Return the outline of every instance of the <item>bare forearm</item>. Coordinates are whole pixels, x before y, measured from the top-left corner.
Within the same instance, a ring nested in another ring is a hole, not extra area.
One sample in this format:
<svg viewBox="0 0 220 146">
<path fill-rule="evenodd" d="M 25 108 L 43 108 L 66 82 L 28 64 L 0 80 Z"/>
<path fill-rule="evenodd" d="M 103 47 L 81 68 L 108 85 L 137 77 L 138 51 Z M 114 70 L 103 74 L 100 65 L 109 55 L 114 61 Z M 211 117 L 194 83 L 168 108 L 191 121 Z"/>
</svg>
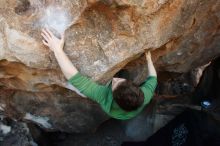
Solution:
<svg viewBox="0 0 220 146">
<path fill-rule="evenodd" d="M 55 56 L 62 71 L 67 80 L 69 79 L 73 76 L 78 73 L 78 70 L 77 69 L 72 63 L 68 57 L 65 53 L 64 51 L 56 51 L 58 52 L 54 52 Z"/>
<path fill-rule="evenodd" d="M 157 76 L 157 74 L 155 68 L 151 59 L 148 59 L 147 62 L 148 72 L 149 76 Z"/>
<path fill-rule="evenodd" d="M 77 73 L 78 73 L 78 71 L 67 56 L 63 50 L 65 40 L 64 37 L 65 36 L 63 32 L 63 34 L 61 34 L 61 38 L 57 38 L 48 28 L 43 28 L 41 34 L 44 39 L 42 40 L 44 45 L 48 46 L 54 53 L 60 67 L 64 75 L 68 80 Z"/>
</svg>

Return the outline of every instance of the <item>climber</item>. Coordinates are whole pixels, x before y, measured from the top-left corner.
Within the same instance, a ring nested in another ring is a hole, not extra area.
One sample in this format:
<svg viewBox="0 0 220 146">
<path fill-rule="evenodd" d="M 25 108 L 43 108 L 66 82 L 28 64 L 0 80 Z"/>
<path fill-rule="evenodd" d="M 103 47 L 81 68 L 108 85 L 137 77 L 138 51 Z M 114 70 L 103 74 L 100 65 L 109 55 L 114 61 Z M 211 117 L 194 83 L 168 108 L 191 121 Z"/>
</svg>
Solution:
<svg viewBox="0 0 220 146">
<path fill-rule="evenodd" d="M 48 28 L 42 29 L 41 34 L 43 38 L 43 44 L 49 47 L 53 52 L 64 75 L 70 84 L 71 84 L 75 87 L 83 94 L 92 100 L 100 104 L 101 108 L 112 118 L 124 120 L 132 118 L 142 111 L 145 106 L 149 103 L 154 93 L 156 87 L 157 81 L 157 74 L 151 59 L 151 53 L 148 51 L 145 53 L 147 62 L 148 72 L 149 75 L 144 83 L 140 85 L 140 87 L 136 85 L 130 81 L 122 78 L 113 78 L 111 84 L 106 86 L 98 84 L 93 81 L 89 78 L 81 74 L 72 63 L 65 53 L 63 49 L 64 45 L 64 34 L 61 35 L 61 39 L 57 38 Z"/>
</svg>

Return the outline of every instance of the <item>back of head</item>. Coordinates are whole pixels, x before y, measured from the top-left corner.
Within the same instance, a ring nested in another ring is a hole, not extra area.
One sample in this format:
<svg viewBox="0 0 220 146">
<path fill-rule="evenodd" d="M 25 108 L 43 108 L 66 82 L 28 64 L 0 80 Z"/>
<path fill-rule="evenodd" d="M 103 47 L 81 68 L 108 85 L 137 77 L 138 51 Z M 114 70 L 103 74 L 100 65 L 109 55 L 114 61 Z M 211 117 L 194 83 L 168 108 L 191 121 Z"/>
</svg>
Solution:
<svg viewBox="0 0 220 146">
<path fill-rule="evenodd" d="M 127 111 L 131 111 L 135 110 L 143 104 L 144 100 L 144 95 L 140 88 L 132 82 L 128 80 L 126 80 L 126 81 L 119 85 L 113 92 L 113 97 L 116 102 L 123 110 Z"/>
</svg>

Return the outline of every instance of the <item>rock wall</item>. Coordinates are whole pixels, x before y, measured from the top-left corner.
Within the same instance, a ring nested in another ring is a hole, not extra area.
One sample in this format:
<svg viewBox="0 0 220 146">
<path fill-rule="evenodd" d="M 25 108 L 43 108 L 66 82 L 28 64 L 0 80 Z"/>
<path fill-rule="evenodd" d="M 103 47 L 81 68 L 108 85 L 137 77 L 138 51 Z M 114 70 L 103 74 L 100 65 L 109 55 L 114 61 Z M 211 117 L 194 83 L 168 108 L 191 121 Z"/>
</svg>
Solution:
<svg viewBox="0 0 220 146">
<path fill-rule="evenodd" d="M 95 129 L 97 126 L 108 118 L 95 103 L 80 97 L 74 92 L 68 89 L 69 87 L 51 51 L 42 44 L 40 33 L 41 28 L 48 26 L 57 35 L 66 30 L 66 34 L 65 51 L 73 63 L 83 74 L 91 77 L 95 80 L 104 84 L 113 77 L 115 73 L 124 68 L 128 63 L 132 62 L 130 68 L 132 75 L 136 74 L 134 81 L 138 83 L 142 82 L 145 78 L 147 70 L 145 66 L 145 62 L 142 55 L 145 50 L 153 50 L 152 54 L 157 70 L 182 73 L 188 72 L 194 68 L 206 64 L 220 54 L 220 1 L 216 0 L 99 0 L 64 0 L 60 1 L 52 0 L 0 0 L 0 78 L 1 100 L 2 110 L 13 118 L 31 120 L 50 130 L 60 130 L 68 132 L 88 132 Z M 39 123 L 39 118 L 43 118 L 44 123 Z M 31 113 L 32 118 L 26 118 Z M 139 72 L 135 69 L 139 67 Z"/>
</svg>

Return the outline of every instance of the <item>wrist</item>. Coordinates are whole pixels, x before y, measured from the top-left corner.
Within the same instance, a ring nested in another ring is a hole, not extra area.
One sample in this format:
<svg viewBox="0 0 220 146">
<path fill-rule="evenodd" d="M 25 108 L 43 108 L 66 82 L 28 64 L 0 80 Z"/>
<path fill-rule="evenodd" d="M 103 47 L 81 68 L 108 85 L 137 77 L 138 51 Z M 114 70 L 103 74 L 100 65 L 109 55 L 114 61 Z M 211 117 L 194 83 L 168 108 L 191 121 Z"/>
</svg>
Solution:
<svg viewBox="0 0 220 146">
<path fill-rule="evenodd" d="M 149 63 L 150 60 L 152 63 L 152 59 L 150 58 L 146 58 L 146 59 Z"/>
<path fill-rule="evenodd" d="M 54 53 L 63 53 L 64 52 L 63 49 L 54 49 Z"/>
<path fill-rule="evenodd" d="M 54 51 L 55 56 L 57 54 L 64 53 L 63 49 L 57 49 L 55 50 Z"/>
</svg>

